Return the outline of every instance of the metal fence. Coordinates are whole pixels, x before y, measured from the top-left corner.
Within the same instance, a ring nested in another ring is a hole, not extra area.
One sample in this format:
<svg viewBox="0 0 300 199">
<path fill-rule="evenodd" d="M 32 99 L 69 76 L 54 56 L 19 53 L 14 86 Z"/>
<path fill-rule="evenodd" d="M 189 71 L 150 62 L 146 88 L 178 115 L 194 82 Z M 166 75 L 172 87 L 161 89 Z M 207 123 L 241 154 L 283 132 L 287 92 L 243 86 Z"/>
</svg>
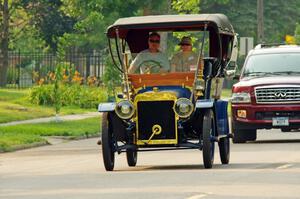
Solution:
<svg viewBox="0 0 300 199">
<path fill-rule="evenodd" d="M 57 65 L 59 61 L 57 54 L 54 53 L 36 52 L 9 51 L 9 63 L 7 75 L 7 87 L 18 88 L 25 88 L 33 86 L 38 80 L 43 78 L 47 76 L 50 72 L 54 72 Z M 101 81 L 104 73 L 105 67 L 105 60 L 107 53 L 105 50 L 99 51 L 94 50 L 89 52 L 77 52 L 75 50 L 71 50 L 66 53 L 63 61 L 66 66 L 70 67 L 74 67 L 75 70 L 79 72 L 85 83 L 88 77 L 95 77 Z"/>
</svg>

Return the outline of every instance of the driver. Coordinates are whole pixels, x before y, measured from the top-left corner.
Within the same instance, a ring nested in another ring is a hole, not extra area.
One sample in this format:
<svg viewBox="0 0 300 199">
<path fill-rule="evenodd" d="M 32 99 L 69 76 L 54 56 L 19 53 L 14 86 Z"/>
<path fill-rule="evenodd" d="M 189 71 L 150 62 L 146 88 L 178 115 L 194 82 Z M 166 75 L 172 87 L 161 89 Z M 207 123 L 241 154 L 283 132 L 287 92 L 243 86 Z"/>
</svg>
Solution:
<svg viewBox="0 0 300 199">
<path fill-rule="evenodd" d="M 128 70 L 128 73 L 135 73 L 148 74 L 153 73 L 168 72 L 170 69 L 170 65 L 167 56 L 163 53 L 159 51 L 160 43 L 160 36 L 157 32 L 152 32 L 149 36 L 148 40 L 148 44 L 149 48 L 140 52 L 132 62 Z"/>
</svg>

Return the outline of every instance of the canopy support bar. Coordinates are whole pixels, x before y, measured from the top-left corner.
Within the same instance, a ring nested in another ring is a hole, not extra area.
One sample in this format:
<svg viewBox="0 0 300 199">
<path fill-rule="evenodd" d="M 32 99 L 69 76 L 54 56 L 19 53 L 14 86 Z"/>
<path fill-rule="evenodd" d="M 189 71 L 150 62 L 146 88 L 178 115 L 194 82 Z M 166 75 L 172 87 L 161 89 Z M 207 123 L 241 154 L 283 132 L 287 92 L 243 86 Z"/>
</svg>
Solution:
<svg viewBox="0 0 300 199">
<path fill-rule="evenodd" d="M 107 37 L 108 39 L 109 49 L 110 53 L 113 63 L 120 72 L 123 73 L 122 69 L 118 66 L 112 52 L 111 42 L 109 37 Z"/>
</svg>

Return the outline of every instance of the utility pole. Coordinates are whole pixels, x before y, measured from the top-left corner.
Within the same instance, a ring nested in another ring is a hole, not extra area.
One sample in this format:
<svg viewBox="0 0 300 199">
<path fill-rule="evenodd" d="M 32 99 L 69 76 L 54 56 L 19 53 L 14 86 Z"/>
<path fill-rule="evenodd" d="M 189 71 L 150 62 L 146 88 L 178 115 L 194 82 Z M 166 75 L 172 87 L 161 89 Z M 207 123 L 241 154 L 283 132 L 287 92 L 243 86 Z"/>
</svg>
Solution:
<svg viewBox="0 0 300 199">
<path fill-rule="evenodd" d="M 263 0 L 257 0 L 257 40 L 259 43 L 263 43 L 264 41 L 264 22 L 263 11 L 264 9 Z"/>
</svg>

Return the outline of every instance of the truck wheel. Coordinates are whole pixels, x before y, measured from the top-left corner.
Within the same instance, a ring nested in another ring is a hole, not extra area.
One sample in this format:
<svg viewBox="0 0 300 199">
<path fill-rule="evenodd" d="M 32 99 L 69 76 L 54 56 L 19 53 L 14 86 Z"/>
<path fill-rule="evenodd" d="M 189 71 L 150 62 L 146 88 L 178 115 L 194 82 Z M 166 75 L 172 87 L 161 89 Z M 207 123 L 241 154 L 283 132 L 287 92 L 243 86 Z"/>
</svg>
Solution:
<svg viewBox="0 0 300 199">
<path fill-rule="evenodd" d="M 281 132 L 289 132 L 293 129 L 290 128 L 281 128 Z"/>
<path fill-rule="evenodd" d="M 101 136 L 102 144 L 102 153 L 104 165 L 106 170 L 108 171 L 112 171 L 114 168 L 115 157 L 114 146 L 114 142 L 113 133 L 110 121 L 109 114 L 107 113 L 103 113 L 102 118 L 102 132 Z"/>
<path fill-rule="evenodd" d="M 126 152 L 126 154 L 128 166 L 132 167 L 136 166 L 137 160 L 137 150 L 131 149 L 127 149 Z"/>
<path fill-rule="evenodd" d="M 221 138 L 218 144 L 219 145 L 219 149 L 220 157 L 222 164 L 227 164 L 229 163 L 230 155 L 230 142 L 229 138 Z"/>
<path fill-rule="evenodd" d="M 212 168 L 212 167 L 214 160 L 214 152 L 215 144 L 213 139 L 212 138 L 215 134 L 215 123 L 213 111 L 210 109 L 205 112 L 203 119 L 202 138 L 203 136 L 203 149 L 202 147 L 203 157 L 204 167 L 208 169 L 208 168 Z"/>
<path fill-rule="evenodd" d="M 255 141 L 257 136 L 256 129 L 242 129 L 236 128 L 235 123 L 236 122 L 232 122 L 233 141 L 233 143 L 245 143 L 247 141 Z"/>
</svg>

